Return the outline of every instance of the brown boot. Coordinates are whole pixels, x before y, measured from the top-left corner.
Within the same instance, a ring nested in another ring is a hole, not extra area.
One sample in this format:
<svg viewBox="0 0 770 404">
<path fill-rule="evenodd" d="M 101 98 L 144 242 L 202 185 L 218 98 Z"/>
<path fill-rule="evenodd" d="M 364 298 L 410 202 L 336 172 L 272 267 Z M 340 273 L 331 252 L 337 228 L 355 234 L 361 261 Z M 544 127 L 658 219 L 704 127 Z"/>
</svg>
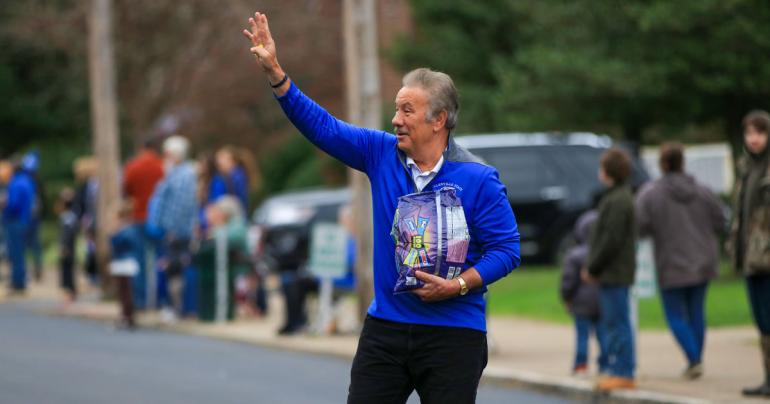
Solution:
<svg viewBox="0 0 770 404">
<path fill-rule="evenodd" d="M 770 397 L 770 335 L 763 335 L 760 340 L 763 357 L 763 362 L 765 374 L 765 382 L 757 387 L 743 389 L 742 394 L 748 396 L 759 396 Z"/>
<path fill-rule="evenodd" d="M 633 379 L 629 378 L 614 376 L 605 376 L 600 378 L 597 383 L 597 390 L 605 392 L 621 389 L 635 389 L 635 383 Z"/>
</svg>

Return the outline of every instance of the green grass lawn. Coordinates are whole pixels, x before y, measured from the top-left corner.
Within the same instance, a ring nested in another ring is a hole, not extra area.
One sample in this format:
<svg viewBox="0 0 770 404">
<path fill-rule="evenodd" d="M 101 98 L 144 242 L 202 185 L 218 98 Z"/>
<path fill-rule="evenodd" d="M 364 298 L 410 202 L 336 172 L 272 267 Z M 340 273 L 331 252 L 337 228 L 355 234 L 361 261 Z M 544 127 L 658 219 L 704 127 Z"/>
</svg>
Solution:
<svg viewBox="0 0 770 404">
<path fill-rule="evenodd" d="M 544 266 L 524 266 L 490 286 L 489 303 L 490 315 L 514 315 L 533 319 L 567 323 L 571 323 L 571 318 L 560 301 L 558 292 L 560 276 L 560 268 Z M 743 278 L 732 275 L 727 265 L 723 264 L 721 277 L 711 283 L 707 295 L 706 309 L 708 326 L 718 327 L 753 324 L 748 305 Z M 640 300 L 639 309 L 639 321 L 641 329 L 662 329 L 666 327 L 659 296 Z"/>
</svg>

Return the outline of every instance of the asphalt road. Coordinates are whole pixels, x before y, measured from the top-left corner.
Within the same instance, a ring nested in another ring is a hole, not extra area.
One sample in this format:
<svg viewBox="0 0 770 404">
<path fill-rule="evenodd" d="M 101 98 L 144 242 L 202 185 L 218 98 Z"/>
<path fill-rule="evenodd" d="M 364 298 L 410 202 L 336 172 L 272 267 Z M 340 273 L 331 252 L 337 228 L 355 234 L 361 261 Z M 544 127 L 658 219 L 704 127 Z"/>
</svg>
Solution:
<svg viewBox="0 0 770 404">
<path fill-rule="evenodd" d="M 116 332 L 103 323 L 37 314 L 30 302 L 10 302 L 0 305 L 0 403 L 164 403 L 281 403 L 302 404 L 345 403 L 350 362 L 339 359 L 273 350 L 242 344 L 151 330 L 132 332 Z M 536 393 L 482 385 L 479 391 L 477 403 L 564 403 L 569 401 Z M 413 394 L 408 403 L 418 403 L 419 399 Z"/>
</svg>

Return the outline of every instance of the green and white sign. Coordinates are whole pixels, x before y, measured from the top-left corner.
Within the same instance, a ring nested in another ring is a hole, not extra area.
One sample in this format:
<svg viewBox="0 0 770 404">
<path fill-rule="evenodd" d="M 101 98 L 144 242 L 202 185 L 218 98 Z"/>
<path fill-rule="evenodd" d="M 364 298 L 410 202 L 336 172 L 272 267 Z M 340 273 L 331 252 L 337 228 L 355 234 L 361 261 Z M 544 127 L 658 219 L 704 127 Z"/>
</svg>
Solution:
<svg viewBox="0 0 770 404">
<path fill-rule="evenodd" d="M 312 228 L 311 237 L 311 244 L 309 264 L 309 271 L 313 274 L 319 277 L 335 278 L 344 276 L 347 271 L 346 265 L 347 251 L 347 234 L 344 228 L 339 225 L 330 223 L 318 223 Z"/>
<path fill-rule="evenodd" d="M 634 295 L 638 298 L 651 298 L 655 296 L 657 288 L 653 246 L 651 239 L 641 239 L 637 242 L 636 251 L 636 269 L 635 282 L 633 288 Z"/>
</svg>

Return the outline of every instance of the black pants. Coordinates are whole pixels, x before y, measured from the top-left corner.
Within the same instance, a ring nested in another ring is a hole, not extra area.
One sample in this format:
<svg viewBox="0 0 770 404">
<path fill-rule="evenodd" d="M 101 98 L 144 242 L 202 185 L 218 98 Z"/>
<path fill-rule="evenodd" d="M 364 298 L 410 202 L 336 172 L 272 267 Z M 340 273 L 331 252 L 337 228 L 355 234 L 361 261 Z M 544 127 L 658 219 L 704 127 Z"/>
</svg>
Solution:
<svg viewBox="0 0 770 404">
<path fill-rule="evenodd" d="M 126 326 L 135 327 L 133 297 L 131 285 L 132 281 L 132 277 L 126 276 L 116 276 L 115 278 L 117 282 L 118 291 L 121 307 L 121 320 Z"/>
<path fill-rule="evenodd" d="M 70 255 L 60 257 L 59 261 L 60 265 L 60 283 L 61 287 L 71 294 L 73 298 L 76 294 L 76 286 L 74 272 L 74 258 Z"/>
<path fill-rule="evenodd" d="M 757 327 L 762 335 L 766 336 L 770 336 L 770 273 L 750 276 L 746 278 L 748 294 L 750 305 Z"/>
<path fill-rule="evenodd" d="M 285 323 L 281 330 L 282 333 L 292 333 L 302 328 L 307 324 L 306 301 L 307 296 L 315 287 L 315 280 L 304 275 L 296 271 L 285 271 L 281 273 L 281 289 L 284 297 L 286 310 Z"/>
<path fill-rule="evenodd" d="M 365 320 L 356 355 L 352 365 L 348 404 L 405 403 L 412 391 L 416 389 L 422 404 L 439 403 L 474 403 L 481 374 L 487 363 L 487 346 L 486 335 L 480 331 L 462 328 L 415 325 L 391 322 L 368 316 Z"/>
</svg>

